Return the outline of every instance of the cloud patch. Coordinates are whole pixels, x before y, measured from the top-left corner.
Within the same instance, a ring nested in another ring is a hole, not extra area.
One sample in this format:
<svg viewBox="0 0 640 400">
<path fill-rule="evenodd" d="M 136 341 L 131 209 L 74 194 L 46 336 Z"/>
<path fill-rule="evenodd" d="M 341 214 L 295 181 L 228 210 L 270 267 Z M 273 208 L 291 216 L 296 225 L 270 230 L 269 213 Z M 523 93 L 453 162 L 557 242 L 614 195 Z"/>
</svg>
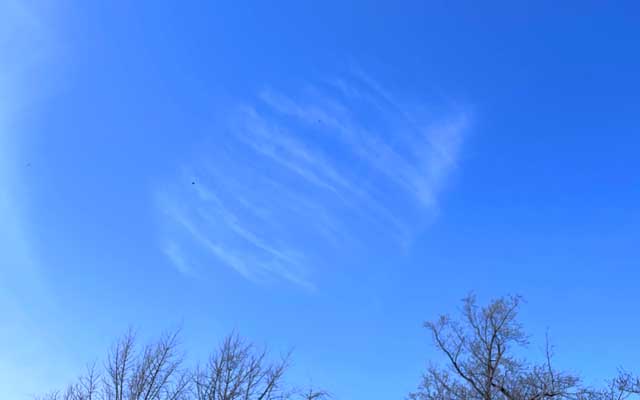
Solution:
<svg viewBox="0 0 640 400">
<path fill-rule="evenodd" d="M 429 104 L 409 104 L 399 101 L 379 83 L 358 71 L 348 78 L 334 79 L 293 94 L 268 88 L 261 91 L 252 102 L 237 105 L 227 116 L 222 129 L 211 134 L 210 143 L 194 162 L 187 164 L 165 190 L 157 192 L 158 207 L 162 214 L 167 255 L 179 271 L 191 270 L 187 265 L 204 265 L 204 260 L 214 259 L 250 280 L 258 282 L 284 280 L 312 290 L 315 286 L 313 276 L 329 256 L 355 247 L 367 248 L 372 234 L 392 246 L 408 246 L 416 232 L 416 221 L 428 220 L 438 214 L 438 199 L 452 171 L 456 168 L 469 121 L 469 114 L 456 108 L 440 114 L 414 111 L 428 109 Z"/>
</svg>

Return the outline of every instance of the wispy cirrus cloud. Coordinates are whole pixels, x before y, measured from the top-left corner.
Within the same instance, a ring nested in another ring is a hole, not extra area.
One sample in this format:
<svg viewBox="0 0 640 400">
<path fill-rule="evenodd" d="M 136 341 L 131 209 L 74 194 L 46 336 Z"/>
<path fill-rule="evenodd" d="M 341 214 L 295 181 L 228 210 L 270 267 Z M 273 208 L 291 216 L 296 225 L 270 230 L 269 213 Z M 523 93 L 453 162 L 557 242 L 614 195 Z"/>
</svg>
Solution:
<svg viewBox="0 0 640 400">
<path fill-rule="evenodd" d="M 392 246 L 406 246 L 416 232 L 416 220 L 426 220 L 438 214 L 438 198 L 450 174 L 456 167 L 469 122 L 468 112 L 453 109 L 436 116 L 414 111 L 421 108 L 407 106 L 364 73 L 357 71 L 348 78 L 333 79 L 292 96 L 269 88 L 260 92 L 255 101 L 236 106 L 224 125 L 224 132 L 212 135 L 212 145 L 197 161 L 186 166 L 178 179 L 158 194 L 159 207 L 165 216 L 163 222 L 169 246 L 165 251 L 178 269 L 184 272 L 187 265 L 203 264 L 186 259 L 216 259 L 252 281 L 282 279 L 313 289 L 313 274 L 325 260 L 322 255 L 332 251 L 346 251 L 353 246 L 367 247 L 368 235 L 374 231 Z"/>
</svg>

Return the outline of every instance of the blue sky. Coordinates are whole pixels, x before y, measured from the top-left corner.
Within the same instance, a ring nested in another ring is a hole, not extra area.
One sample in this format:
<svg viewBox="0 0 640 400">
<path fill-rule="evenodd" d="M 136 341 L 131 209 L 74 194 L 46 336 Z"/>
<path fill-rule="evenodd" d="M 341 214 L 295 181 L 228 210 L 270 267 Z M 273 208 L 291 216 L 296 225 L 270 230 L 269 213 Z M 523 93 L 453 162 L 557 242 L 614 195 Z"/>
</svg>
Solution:
<svg viewBox="0 0 640 400">
<path fill-rule="evenodd" d="M 442 312 L 455 311 L 459 299 L 473 289 L 481 299 L 517 292 L 527 299 L 521 318 L 538 344 L 548 327 L 561 366 L 583 374 L 588 382 L 599 383 L 622 366 L 634 367 L 640 354 L 636 344 L 640 247 L 640 158 L 638 8 L 633 2 L 456 2 L 223 2 L 49 2 L 8 0 L 0 4 L 0 342 L 0 392 L 12 399 L 64 385 L 131 324 L 146 338 L 180 325 L 191 358 L 203 354 L 232 329 L 279 352 L 295 347 L 291 381 L 320 384 L 342 399 L 399 399 L 415 387 L 427 360 L 436 358 L 421 323 Z M 531 346 L 531 357 L 541 356 L 539 345 Z"/>
</svg>

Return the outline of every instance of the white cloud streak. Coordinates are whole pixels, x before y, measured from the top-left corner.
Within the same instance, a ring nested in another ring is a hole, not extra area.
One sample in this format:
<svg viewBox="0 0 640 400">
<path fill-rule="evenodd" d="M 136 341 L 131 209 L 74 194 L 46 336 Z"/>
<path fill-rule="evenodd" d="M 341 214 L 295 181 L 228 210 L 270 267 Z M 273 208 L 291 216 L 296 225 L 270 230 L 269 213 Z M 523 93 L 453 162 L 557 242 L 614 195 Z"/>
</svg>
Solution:
<svg viewBox="0 0 640 400">
<path fill-rule="evenodd" d="M 410 243 L 415 232 L 416 219 L 428 219 L 438 214 L 438 198 L 451 172 L 457 165 L 460 151 L 469 122 L 467 114 L 453 111 L 436 119 L 413 113 L 378 83 L 359 71 L 350 79 L 336 79 L 321 87 L 314 87 L 296 98 L 267 88 L 259 93 L 257 102 L 237 107 L 228 121 L 226 135 L 215 135 L 215 146 L 208 150 L 202 161 L 189 165 L 186 172 L 163 193 L 160 207 L 166 215 L 165 232 L 172 244 L 165 252 L 180 271 L 185 270 L 187 252 L 177 256 L 177 237 L 182 239 L 179 249 L 188 248 L 210 255 L 248 279 L 261 282 L 279 278 L 313 289 L 312 275 L 326 260 L 323 256 L 328 251 L 347 251 L 358 246 L 368 247 L 368 231 L 376 230 L 390 243 L 403 246 Z"/>
</svg>

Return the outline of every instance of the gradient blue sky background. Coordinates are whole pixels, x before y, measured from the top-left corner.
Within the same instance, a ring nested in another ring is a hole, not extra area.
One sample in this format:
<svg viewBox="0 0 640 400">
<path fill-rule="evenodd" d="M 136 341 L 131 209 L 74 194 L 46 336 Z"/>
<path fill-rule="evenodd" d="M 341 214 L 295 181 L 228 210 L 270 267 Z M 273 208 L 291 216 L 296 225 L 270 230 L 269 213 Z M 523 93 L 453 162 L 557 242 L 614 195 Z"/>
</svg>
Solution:
<svg viewBox="0 0 640 400">
<path fill-rule="evenodd" d="M 600 383 L 620 366 L 636 367 L 640 349 L 637 345 L 640 217 L 640 52 L 640 9 L 635 2 L 458 2 L 432 1 L 400 2 L 159 2 L 3 1 L 0 13 L 0 397 L 16 399 L 66 384 L 131 324 L 146 338 L 180 325 L 190 357 L 201 357 L 232 329 L 279 352 L 295 347 L 291 381 L 323 385 L 339 399 L 399 399 L 416 386 L 427 361 L 435 357 L 421 322 L 456 308 L 458 300 L 473 289 L 482 300 L 517 292 L 527 299 L 521 318 L 532 335 L 531 357 L 539 357 L 546 328 L 556 346 L 559 366 L 582 373 L 588 382 Z"/>
</svg>

